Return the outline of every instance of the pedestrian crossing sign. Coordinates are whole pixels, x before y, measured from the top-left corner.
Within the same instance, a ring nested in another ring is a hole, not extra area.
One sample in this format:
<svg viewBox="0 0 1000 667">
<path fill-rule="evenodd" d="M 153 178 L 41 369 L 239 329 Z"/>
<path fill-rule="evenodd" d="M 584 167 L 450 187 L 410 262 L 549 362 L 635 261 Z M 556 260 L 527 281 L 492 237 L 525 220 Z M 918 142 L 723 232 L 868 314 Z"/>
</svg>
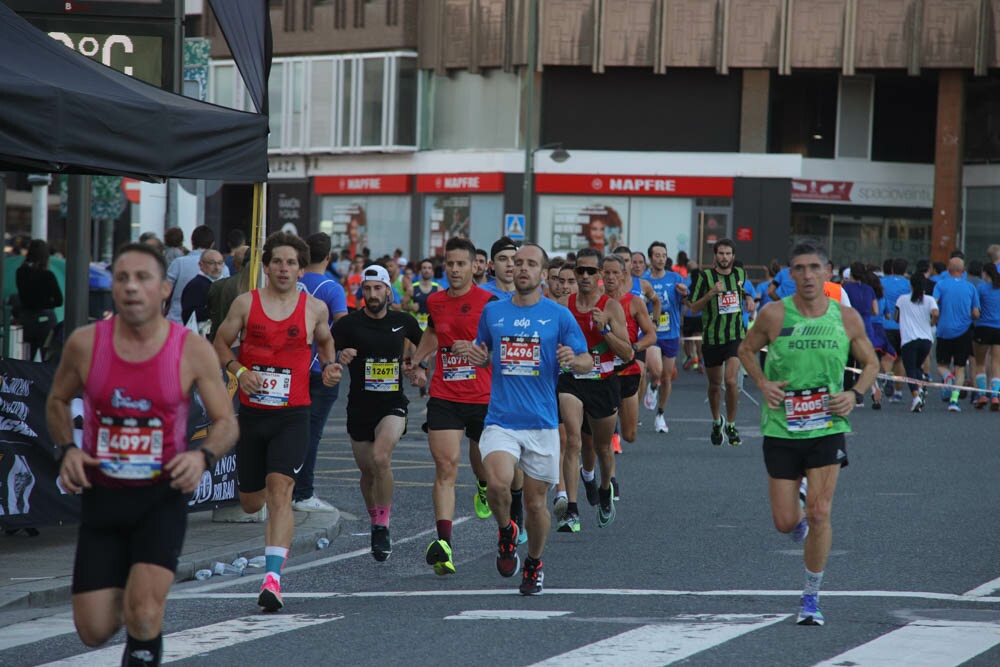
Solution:
<svg viewBox="0 0 1000 667">
<path fill-rule="evenodd" d="M 515 241 L 523 241 L 525 238 L 525 216 L 521 214 L 507 214 L 505 217 L 505 236 Z"/>
</svg>

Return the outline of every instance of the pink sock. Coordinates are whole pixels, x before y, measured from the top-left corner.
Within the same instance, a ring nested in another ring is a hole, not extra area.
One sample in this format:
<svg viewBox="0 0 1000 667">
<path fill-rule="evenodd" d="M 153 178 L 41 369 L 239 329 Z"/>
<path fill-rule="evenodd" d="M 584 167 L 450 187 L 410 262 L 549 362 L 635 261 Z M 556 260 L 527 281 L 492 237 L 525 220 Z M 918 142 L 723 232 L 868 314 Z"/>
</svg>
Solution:
<svg viewBox="0 0 1000 667">
<path fill-rule="evenodd" d="M 376 524 L 388 527 L 390 519 L 391 505 L 375 505 L 376 518 L 375 521 Z"/>
<path fill-rule="evenodd" d="M 377 507 L 367 507 L 367 511 L 369 515 L 371 524 L 374 525 L 377 523 Z"/>
</svg>

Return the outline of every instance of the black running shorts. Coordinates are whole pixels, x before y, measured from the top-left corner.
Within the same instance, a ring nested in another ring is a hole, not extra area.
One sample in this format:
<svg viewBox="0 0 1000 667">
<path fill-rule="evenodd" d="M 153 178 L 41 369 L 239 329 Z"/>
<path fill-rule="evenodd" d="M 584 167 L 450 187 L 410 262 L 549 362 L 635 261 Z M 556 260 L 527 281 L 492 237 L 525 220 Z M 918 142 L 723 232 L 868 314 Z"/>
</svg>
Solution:
<svg viewBox="0 0 1000 667">
<path fill-rule="evenodd" d="M 349 403 L 347 411 L 347 422 L 346 426 L 350 439 L 356 442 L 374 442 L 376 428 L 383 418 L 390 416 L 402 417 L 404 421 L 403 435 L 407 432 L 406 421 L 408 411 L 405 402 L 393 401 L 388 401 L 381 404 L 375 403 Z"/>
<path fill-rule="evenodd" d="M 956 367 L 965 366 L 968 358 L 973 355 L 972 344 L 973 337 L 971 328 L 956 338 L 946 338 L 938 337 L 936 345 L 936 359 L 939 365 L 949 366 L 953 360 Z"/>
<path fill-rule="evenodd" d="M 595 419 L 599 419 L 611 416 L 617 413 L 621 398 L 619 377 L 612 375 L 602 380 L 579 380 L 566 373 L 559 376 L 557 387 L 558 394 L 566 393 L 577 397 L 583 404 L 585 414 Z"/>
<path fill-rule="evenodd" d="M 727 359 L 731 358 L 738 357 L 738 351 L 741 340 L 736 340 L 714 346 L 703 342 L 702 349 L 702 357 L 703 365 L 707 368 L 717 367 L 722 366 Z"/>
<path fill-rule="evenodd" d="M 620 395 L 622 400 L 629 398 L 637 394 L 639 389 L 641 375 L 636 374 L 619 376 L 620 390 Z"/>
<path fill-rule="evenodd" d="M 187 526 L 187 501 L 190 496 L 171 488 L 167 481 L 150 486 L 122 488 L 93 487 L 84 491 L 81 498 L 80 522 L 71 591 L 75 594 L 111 588 L 124 588 L 132 566 L 138 562 L 158 565 L 175 573 Z"/>
<path fill-rule="evenodd" d="M 976 325 L 974 329 L 973 338 L 974 342 L 980 345 L 988 345 L 986 346 L 1000 345 L 1000 328 Z"/>
<path fill-rule="evenodd" d="M 427 426 L 429 430 L 464 430 L 468 438 L 472 441 L 478 442 L 482 433 L 487 412 L 488 404 L 475 404 L 455 402 L 440 398 L 430 397 L 427 402 Z"/>
<path fill-rule="evenodd" d="M 698 335 L 703 332 L 703 324 L 701 316 L 699 315 L 695 317 L 684 317 L 682 324 L 682 335 L 685 337 L 690 337 Z"/>
<path fill-rule="evenodd" d="M 776 479 L 797 480 L 803 476 L 806 469 L 823 467 L 838 464 L 842 467 L 848 466 L 845 436 L 842 432 L 830 435 L 807 439 L 790 439 L 765 436 L 763 440 L 763 451 L 766 468 L 769 476 Z"/>
<path fill-rule="evenodd" d="M 310 406 L 301 406 L 268 410 L 254 409 L 241 404 L 238 415 L 240 434 L 236 447 L 236 460 L 240 492 L 250 493 L 262 490 L 266 487 L 266 475 L 276 473 L 295 479 L 305 460 L 309 445 Z"/>
</svg>

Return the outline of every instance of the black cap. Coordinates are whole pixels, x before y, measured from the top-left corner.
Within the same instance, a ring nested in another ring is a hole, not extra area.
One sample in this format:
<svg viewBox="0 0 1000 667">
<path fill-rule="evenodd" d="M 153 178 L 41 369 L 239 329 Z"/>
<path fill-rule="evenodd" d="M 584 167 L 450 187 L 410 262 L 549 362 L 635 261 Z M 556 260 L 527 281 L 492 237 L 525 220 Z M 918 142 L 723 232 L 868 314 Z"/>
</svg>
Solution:
<svg viewBox="0 0 1000 667">
<path fill-rule="evenodd" d="M 509 250 L 518 250 L 518 245 L 513 240 L 506 236 L 502 237 L 492 244 L 490 256 L 491 260 L 498 254 L 501 252 Z"/>
</svg>

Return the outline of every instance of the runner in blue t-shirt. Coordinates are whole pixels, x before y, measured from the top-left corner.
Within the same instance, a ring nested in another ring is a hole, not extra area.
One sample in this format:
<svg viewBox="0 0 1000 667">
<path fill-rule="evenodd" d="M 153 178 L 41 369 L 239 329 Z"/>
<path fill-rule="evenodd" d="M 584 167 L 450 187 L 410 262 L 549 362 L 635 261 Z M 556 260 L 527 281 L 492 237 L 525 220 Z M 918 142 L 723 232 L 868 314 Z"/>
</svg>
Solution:
<svg viewBox="0 0 1000 667">
<path fill-rule="evenodd" d="M 986 389 L 988 378 L 991 392 L 989 397 L 984 393 L 980 394 L 975 405 L 980 409 L 988 403 L 993 411 L 1000 411 L 1000 345 L 1000 272 L 993 263 L 987 263 L 982 271 L 983 282 L 976 286 L 981 306 L 981 314 L 975 325 L 973 337 L 977 372 L 976 383 L 980 389 Z M 989 357 L 989 365 L 987 369 L 987 353 Z"/>
<path fill-rule="evenodd" d="M 659 321 L 662 305 L 657 294 L 645 277 L 648 267 L 645 255 L 640 251 L 632 251 L 627 259 L 623 252 L 617 253 L 629 265 L 632 279 L 632 287 L 630 291 L 641 298 L 645 302 L 649 315 L 654 323 Z M 647 390 L 647 381 L 646 355 L 647 349 L 643 349 L 636 353 L 635 358 L 640 370 L 638 402 L 645 405 L 645 398 Z M 620 250 L 628 250 L 627 246 L 620 246 Z M 638 336 L 642 337 L 644 333 L 640 332 Z"/>
<path fill-rule="evenodd" d="M 772 280 L 768 290 L 768 295 L 771 299 L 776 301 L 796 293 L 796 286 L 790 275 L 788 266 L 779 270 Z"/>
<path fill-rule="evenodd" d="M 453 350 L 479 366 L 493 365 L 492 394 L 479 447 L 487 474 L 489 503 L 499 528 L 497 568 L 502 576 L 513 577 L 521 566 L 516 547 L 520 527 L 510 520 L 510 485 L 517 467 L 523 470 L 528 550 L 520 591 L 524 595 L 541 594 L 543 579 L 541 556 L 551 526 L 545 498 L 549 486 L 559 482 L 560 459 L 556 386 L 561 367 L 571 367 L 575 373 L 587 373 L 593 365 L 583 334 L 569 310 L 553 301 L 542 298 L 540 286 L 548 261 L 545 251 L 536 244 L 526 244 L 516 251 L 514 262 L 515 295 L 511 299 L 491 302 L 485 306 L 478 328 L 477 341 L 454 341 Z"/>
<path fill-rule="evenodd" d="M 980 316 L 979 294 L 974 286 L 961 278 L 964 270 L 964 262 L 961 258 L 955 257 L 948 262 L 948 275 L 943 275 L 934 287 L 933 296 L 939 305 L 940 313 L 937 328 L 936 356 L 939 370 L 943 382 L 960 387 L 965 386 L 965 367 L 968 357 L 972 355 L 972 322 Z M 952 412 L 961 412 L 958 404 L 960 390 L 956 388 L 950 392 L 948 410 Z M 954 372 L 949 368 L 953 362 Z"/>
<path fill-rule="evenodd" d="M 339 384 L 331 387 L 325 386 L 322 380 L 322 370 L 314 342 L 309 384 L 310 390 L 310 426 L 309 443 L 305 459 L 297 475 L 293 495 L 292 509 L 296 511 L 309 511 L 330 512 L 335 511 L 334 506 L 314 495 L 314 473 L 319 444 L 327 418 L 339 394 Z M 346 294 L 342 286 L 326 276 L 326 269 L 330 261 L 331 239 L 329 235 L 319 232 L 307 237 L 306 242 L 310 251 L 310 263 L 298 281 L 298 290 L 307 292 L 325 303 L 329 314 L 329 326 L 332 332 L 334 322 L 347 314 Z"/>
<path fill-rule="evenodd" d="M 664 242 L 654 241 L 648 249 L 650 269 L 645 276 L 661 301 L 661 316 L 653 322 L 657 329 L 657 343 L 647 349 L 647 362 L 649 370 L 649 386 L 643 403 L 647 409 L 657 409 L 653 429 L 658 433 L 668 433 L 669 429 L 665 421 L 664 410 L 671 391 L 676 359 L 680 347 L 681 325 L 681 302 L 688 293 L 688 288 L 682 276 L 666 269 L 667 248 Z"/>
</svg>

